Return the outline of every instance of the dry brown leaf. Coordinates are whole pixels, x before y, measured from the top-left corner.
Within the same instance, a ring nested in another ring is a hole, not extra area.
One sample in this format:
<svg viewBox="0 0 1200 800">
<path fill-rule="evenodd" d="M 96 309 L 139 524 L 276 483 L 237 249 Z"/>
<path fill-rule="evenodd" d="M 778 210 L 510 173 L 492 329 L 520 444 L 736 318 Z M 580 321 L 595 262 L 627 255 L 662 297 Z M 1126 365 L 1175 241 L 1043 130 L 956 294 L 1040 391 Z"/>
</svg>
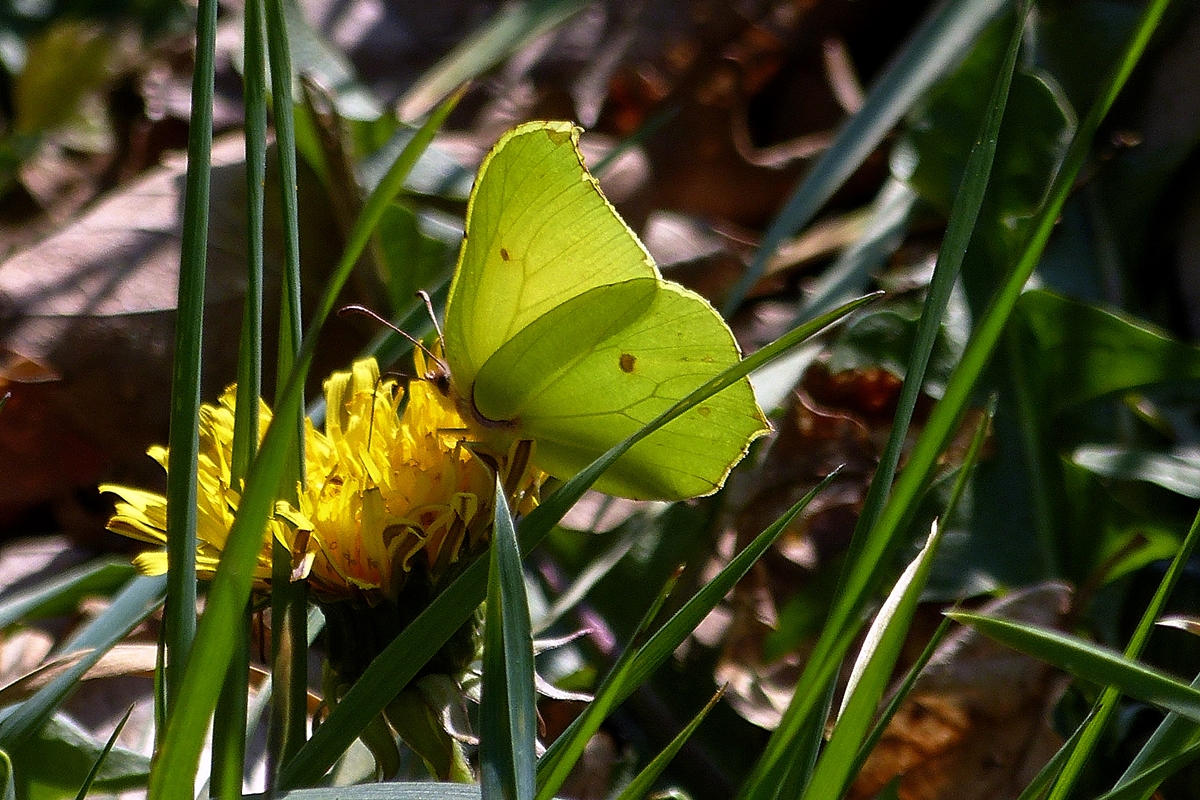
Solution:
<svg viewBox="0 0 1200 800">
<path fill-rule="evenodd" d="M 58 233 L 0 263 L 0 351 L 8 354 L 6 363 L 35 363 L 43 368 L 35 383 L 17 371 L 6 374 L 13 397 L 0 418 L 0 525 L 34 505 L 51 501 L 65 508 L 68 518 L 77 505 L 76 490 L 106 479 L 152 486 L 161 481 L 161 471 L 143 453 L 151 443 L 166 441 L 185 164 L 178 158 L 107 197 Z M 243 150 L 240 134 L 219 139 L 213 152 L 212 201 L 206 287 L 205 397 L 213 400 L 234 375 L 245 278 L 245 188 Z M 320 286 L 338 252 L 339 237 L 316 196 L 301 203 L 306 285 Z M 323 343 L 324 356 L 314 370 L 315 381 L 362 342 L 345 321 L 337 321 Z M 278 298 L 278 267 L 282 260 L 277 226 L 268 226 L 266 298 Z M 268 309 L 267 332 L 275 328 Z"/>
<path fill-rule="evenodd" d="M 901 800 L 1005 800 L 1016 797 L 1063 743 L 1048 721 L 1062 685 L 1053 668 L 1029 656 L 1015 652 L 970 629 L 962 629 L 940 645 L 848 792 L 849 800 L 864 800 L 874 796 L 899 775 Z M 980 613 L 1052 628 L 1061 628 L 1071 591 L 1063 584 L 1047 583 L 1014 592 L 981 608 Z"/>
</svg>

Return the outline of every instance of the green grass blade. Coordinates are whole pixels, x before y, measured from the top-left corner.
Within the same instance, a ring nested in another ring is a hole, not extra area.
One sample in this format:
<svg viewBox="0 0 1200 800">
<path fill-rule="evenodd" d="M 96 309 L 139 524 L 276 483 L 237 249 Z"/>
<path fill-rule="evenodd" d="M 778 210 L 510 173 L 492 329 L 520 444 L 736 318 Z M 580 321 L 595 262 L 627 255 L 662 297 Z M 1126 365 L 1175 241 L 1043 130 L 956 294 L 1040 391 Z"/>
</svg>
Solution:
<svg viewBox="0 0 1200 800">
<path fill-rule="evenodd" d="M 899 528 L 879 529 L 875 526 L 887 500 L 944 313 L 967 251 L 989 181 L 995 151 L 1020 44 L 1024 19 L 1023 15 L 1016 20 L 1004 62 L 999 70 L 979 137 L 972 148 L 947 227 L 921 317 L 898 401 L 892 428 L 856 524 L 847 560 L 848 570 L 816 651 L 824 654 L 841 628 L 853 623 L 877 581 L 879 563 L 892 544 L 892 537 Z M 797 750 L 795 739 L 800 727 L 781 725 L 772 737 L 760 768 L 756 768 L 750 784 L 751 796 L 777 797 L 786 763 Z M 823 794 L 835 791 L 834 783 L 843 783 L 847 776 L 835 777 L 849 761 L 867 730 L 869 711 L 863 710 L 854 725 L 854 734 L 839 747 L 839 756 L 823 761 L 828 767 L 819 766 L 814 780 Z M 883 687 L 878 684 L 868 693 L 874 695 L 871 711 Z"/>
<path fill-rule="evenodd" d="M 213 788 L 212 796 L 222 798 L 240 798 L 242 794 L 246 746 L 250 649 L 249 642 L 249 611 L 240 622 L 239 628 L 229 632 L 236 644 L 231 656 L 214 712 L 212 742 L 212 762 L 210 782 Z"/>
<path fill-rule="evenodd" d="M 1100 796 L 1097 800 L 1146 800 L 1152 796 L 1163 781 L 1193 762 L 1200 756 L 1200 743 L 1193 743 L 1188 748 L 1145 767 L 1110 791 Z"/>
<path fill-rule="evenodd" d="M 641 646 L 630 647 L 603 682 L 589 706 L 549 748 L 539 763 L 539 800 L 546 800 L 558 790 L 580 756 L 586 744 L 612 709 L 625 700 L 658 669 L 775 541 L 795 518 L 837 475 L 833 472 L 749 544 L 691 598 Z"/>
<path fill-rule="evenodd" d="M 168 477 L 167 481 L 168 579 L 164 626 L 169 658 L 166 670 L 166 698 L 169 706 L 180 694 L 184 667 L 195 637 L 197 515 L 198 415 L 200 403 L 201 356 L 209 211 L 217 0 L 201 0 L 198 8 L 187 169 L 185 189 L 172 382 Z"/>
<path fill-rule="evenodd" d="M 157 608 L 163 596 L 167 581 L 165 576 L 134 578 L 104 612 L 58 650 L 59 655 L 85 650 L 89 651 L 78 661 L 31 697 L 19 705 L 0 722 L 0 750 L 9 750 L 26 740 L 46 723 L 65 699 L 78 687 L 81 677 L 108 651 Z"/>
<path fill-rule="evenodd" d="M 924 547 L 902 575 L 881 607 L 868 631 L 849 678 L 835 728 L 805 791 L 805 797 L 818 798 L 840 796 L 852 780 L 869 751 L 868 741 L 874 732 L 877 739 L 886 723 L 871 724 L 905 642 L 944 529 L 944 521 L 952 517 L 984 445 L 995 405 L 994 399 L 988 412 L 978 424 L 941 519 L 937 521 Z M 906 690 L 902 690 L 892 702 L 893 713 Z M 932 655 L 936 635 L 926 650 L 926 659 Z M 909 688 L 916 677 L 915 669 L 910 675 Z"/>
<path fill-rule="evenodd" d="M 724 692 L 722 687 L 679 734 L 657 755 L 650 762 L 625 788 L 616 800 L 641 800 L 649 795 L 655 783 L 670 762 L 688 740 L 721 698 Z"/>
<path fill-rule="evenodd" d="M 620 687 L 624 685 L 638 650 L 638 643 L 648 631 L 677 583 L 680 574 L 677 570 L 661 588 L 633 631 L 630 645 L 625 648 L 599 685 L 592 700 L 580 715 L 550 746 L 537 765 L 538 800 L 549 800 L 560 787 L 583 754 L 589 741 L 609 714 L 621 701 Z"/>
<path fill-rule="evenodd" d="M 247 228 L 247 281 L 240 340 L 231 477 L 232 484 L 236 486 L 244 479 L 258 446 L 259 420 L 259 399 L 262 394 L 262 375 L 264 235 L 264 219 L 267 139 L 266 58 L 263 45 L 265 30 L 263 0 L 247 0 L 244 13 L 244 97 L 246 152 Z"/>
<path fill-rule="evenodd" d="M 1040 659 L 1084 680 L 1115 687 L 1125 694 L 1177 713 L 1193 721 L 1200 722 L 1200 691 L 1162 672 L 1130 659 L 1115 651 L 1060 632 L 1001 619 L 963 612 L 948 612 L 950 618 L 969 625 L 996 641 Z"/>
<path fill-rule="evenodd" d="M 1144 774 L 1155 770 L 1153 765 L 1173 758 L 1196 747 L 1200 742 L 1200 725 L 1171 712 L 1164 718 L 1150 738 L 1139 751 L 1125 771 L 1115 784 L 1110 794 L 1125 790 L 1129 785 L 1136 783 L 1140 786 L 1146 786 Z M 1141 792 L 1123 796 L 1132 796 L 1149 798 L 1157 783 Z M 1191 683 L 1193 688 L 1200 689 L 1200 676 Z"/>
<path fill-rule="evenodd" d="M 1073 751 L 1092 716 L 1091 712 L 1066 741 L 1054 754 L 1022 792 L 1016 800 L 1038 800 L 1043 797 L 1048 786 L 1055 780 Z"/>
<path fill-rule="evenodd" d="M 264 50 L 265 20 L 262 0 L 247 0 L 244 11 L 244 128 L 246 143 L 247 238 L 246 288 L 240 337 L 230 479 L 234 487 L 244 482 L 258 447 L 260 399 L 262 395 L 264 228 L 267 134 L 266 59 Z M 213 720 L 211 778 L 215 797 L 230 798 L 241 796 L 244 771 L 249 659 L 247 619 L 243 616 L 240 629 L 230 633 L 240 645 L 234 649 L 230 665 L 225 673 Z"/>
<path fill-rule="evenodd" d="M 135 707 L 132 703 L 115 728 L 90 770 L 76 796 L 76 800 L 85 800 L 107 757 L 115 745 L 116 741 L 130 717 Z"/>
<path fill-rule="evenodd" d="M 86 596 L 107 595 L 126 585 L 134 575 L 134 569 L 126 559 L 96 561 L 67 571 L 57 577 L 11 595 L 0 601 L 0 630 L 18 622 L 28 622 L 41 617 L 72 613 L 78 609 L 80 601 Z"/>
<path fill-rule="evenodd" d="M 480 721 L 480 766 L 483 797 L 487 800 L 528 800 L 533 797 L 536 754 L 536 710 L 533 641 L 521 559 L 515 530 L 501 481 L 496 479 L 495 514 L 488 581 Z"/>
<path fill-rule="evenodd" d="M 247 800 L 481 800 L 481 791 L 478 785 L 421 782 L 403 783 L 398 782 L 326 788 L 304 789 L 285 792 L 247 796 Z"/>
<path fill-rule="evenodd" d="M 927 578 L 944 528 L 936 523 L 927 542 L 899 579 L 867 632 L 862 651 L 855 662 L 832 736 L 822 753 L 804 794 L 804 798 L 839 797 L 854 775 L 850 771 L 862 746 L 901 650 Z"/>
<path fill-rule="evenodd" d="M 523 0 L 503 5 L 485 25 L 467 37 L 411 87 L 398 104 L 398 117 L 404 121 L 422 117 L 445 98 L 457 87 L 482 75 L 525 44 L 555 27 L 582 9 L 587 4 L 582 0 Z"/>
<path fill-rule="evenodd" d="M 265 0 L 265 17 L 279 173 L 284 252 L 282 271 L 276 386 L 277 398 L 300 355 L 302 328 L 298 193 L 293 85 L 294 80 L 284 0 Z M 271 665 L 274 691 L 269 737 L 269 783 L 275 768 L 299 749 L 307 733 L 306 707 L 307 667 L 306 631 L 307 603 L 305 583 L 291 581 L 292 553 L 281 541 L 273 541 L 271 606 L 273 626 Z M 290 416 L 282 417 L 276 412 L 277 424 L 294 426 L 297 431 L 280 487 L 283 498 L 296 503 L 297 485 L 305 483 L 304 428 L 304 409 L 298 405 Z"/>
<path fill-rule="evenodd" d="M 1105 728 L 1117 709 L 1121 693 L 1118 687 L 1109 685 L 1095 702 L 1095 713 L 1083 731 L 1081 738 L 1048 795 L 1048 800 L 1062 800 L 1069 795 L 1084 766 L 1099 743 Z M 1188 533 L 1163 577 L 1153 597 L 1145 610 L 1125 650 L 1125 658 L 1135 659 L 1140 655 L 1166 602 L 1182 574 L 1200 538 L 1200 512 L 1198 512 Z"/>
<path fill-rule="evenodd" d="M 823 205 L 859 167 L 913 103 L 966 52 L 967 46 L 1006 4 L 1000 0 L 963 0 L 942 3 L 932 17 L 917 30 L 901 52 L 875 82 L 857 113 L 848 120 L 768 229 L 750 266 L 731 291 L 723 308 L 723 315 L 730 316 L 761 276 L 768 262 L 783 241 L 809 224 Z"/>
<path fill-rule="evenodd" d="M 978 137 L 971 149 L 938 255 L 937 261 L 917 328 L 913 349 L 908 362 L 891 430 L 858 519 L 849 551 L 848 563 L 854 564 L 882 509 L 893 481 L 934 346 L 953 288 L 958 278 L 987 189 L 1021 40 L 1025 16 L 1023 12 L 1016 19 L 1004 61 L 997 75 L 986 115 Z"/>
<path fill-rule="evenodd" d="M 860 607 L 854 599 L 864 595 L 872 572 L 932 473 L 942 448 L 955 427 L 980 375 L 988 362 L 1021 293 L 1038 262 L 1071 187 L 1086 158 L 1100 124 L 1143 50 L 1167 5 L 1166 0 L 1156 0 L 1145 8 L 1137 27 L 1104 90 L 1079 127 L 1021 257 L 986 310 L 959 363 L 947 383 L 943 397 L 934 408 L 878 520 L 861 558 L 871 569 L 855 567 L 858 585 L 848 585 L 846 610 Z M 832 677 L 858 623 L 849 615 L 835 610 L 798 683 L 795 695 L 765 754 L 743 790 L 742 797 L 770 797 L 793 738 L 811 712 L 822 688 Z"/>
</svg>

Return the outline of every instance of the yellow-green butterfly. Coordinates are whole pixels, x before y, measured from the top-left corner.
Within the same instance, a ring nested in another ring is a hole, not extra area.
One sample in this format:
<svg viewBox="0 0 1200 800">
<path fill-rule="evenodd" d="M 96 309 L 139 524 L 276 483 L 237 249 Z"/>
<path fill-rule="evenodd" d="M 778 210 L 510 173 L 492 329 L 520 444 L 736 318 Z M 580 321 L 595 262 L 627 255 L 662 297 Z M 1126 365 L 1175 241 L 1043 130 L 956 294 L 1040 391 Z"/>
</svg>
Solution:
<svg viewBox="0 0 1200 800">
<path fill-rule="evenodd" d="M 662 277 L 647 250 L 603 195 L 596 180 L 587 171 L 577 145 L 580 130 L 566 122 L 532 122 L 505 133 L 484 160 L 469 199 L 465 235 L 445 311 L 444 346 L 453 389 L 490 441 L 504 449 L 517 439 L 534 440 L 534 464 L 555 477 L 569 478 L 678 400 L 740 359 L 739 348 L 724 321 L 704 298 Z M 754 439 L 770 429 L 745 378 L 639 442 L 608 469 L 594 485 L 601 492 L 637 499 L 682 499 L 716 492 Z"/>
</svg>

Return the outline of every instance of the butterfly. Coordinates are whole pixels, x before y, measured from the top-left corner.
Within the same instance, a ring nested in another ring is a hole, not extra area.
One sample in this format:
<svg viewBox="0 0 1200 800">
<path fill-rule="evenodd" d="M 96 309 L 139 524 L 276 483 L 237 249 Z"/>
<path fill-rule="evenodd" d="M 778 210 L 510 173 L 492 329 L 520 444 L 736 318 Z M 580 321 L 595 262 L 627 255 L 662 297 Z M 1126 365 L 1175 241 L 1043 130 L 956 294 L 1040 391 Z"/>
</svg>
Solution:
<svg viewBox="0 0 1200 800">
<path fill-rule="evenodd" d="M 465 233 L 444 314 L 444 351 L 452 388 L 477 430 L 502 452 L 518 439 L 534 441 L 534 465 L 553 476 L 567 479 L 677 401 L 740 360 L 740 350 L 726 323 L 703 297 L 662 277 L 647 249 L 604 196 L 577 146 L 581 130 L 567 122 L 530 122 L 503 135 L 482 163 L 468 202 Z M 636 444 L 604 472 L 593 487 L 605 493 L 635 499 L 678 500 L 716 492 L 754 439 L 770 430 L 747 379 L 741 379 Z"/>
</svg>

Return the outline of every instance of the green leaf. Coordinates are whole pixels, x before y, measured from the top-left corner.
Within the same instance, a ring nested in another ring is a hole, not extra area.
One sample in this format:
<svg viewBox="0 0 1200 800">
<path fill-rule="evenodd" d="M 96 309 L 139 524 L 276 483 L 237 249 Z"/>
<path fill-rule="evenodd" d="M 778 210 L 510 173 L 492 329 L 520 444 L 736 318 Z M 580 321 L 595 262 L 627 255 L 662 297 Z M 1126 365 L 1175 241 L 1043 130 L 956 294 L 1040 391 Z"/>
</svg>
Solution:
<svg viewBox="0 0 1200 800">
<path fill-rule="evenodd" d="M 1119 392 L 1132 391 L 1168 381 L 1200 378 L 1200 349 L 1180 342 L 1144 322 L 1123 314 L 1069 299 L 1048 291 L 1036 290 L 1025 293 L 1017 306 L 1015 322 L 1026 358 L 1024 367 L 1034 379 L 1049 413 L 1058 414 L 1082 403 Z"/>
<path fill-rule="evenodd" d="M 836 476 L 836 471 L 830 475 L 749 544 L 691 598 L 641 646 L 627 649 L 597 691 L 595 698 L 584 712 L 549 748 L 539 763 L 539 800 L 548 800 L 559 788 L 591 737 L 612 709 L 631 695 L 678 647 L 745 574 L 797 516 Z"/>
<path fill-rule="evenodd" d="M 531 800 L 534 794 L 537 718 L 534 685 L 533 646 L 529 610 L 516 534 L 501 481 L 497 476 L 495 496 L 495 523 L 492 536 L 487 598 L 480 721 L 481 726 L 480 765 L 483 797 L 487 800 Z"/>
<path fill-rule="evenodd" d="M 1071 461 L 1086 469 L 1103 477 L 1114 480 L 1148 482 L 1187 497 L 1200 499 L 1200 464 L 1193 458 L 1111 444 L 1107 445 L 1087 445 L 1076 448 L 1070 456 Z"/>
</svg>

